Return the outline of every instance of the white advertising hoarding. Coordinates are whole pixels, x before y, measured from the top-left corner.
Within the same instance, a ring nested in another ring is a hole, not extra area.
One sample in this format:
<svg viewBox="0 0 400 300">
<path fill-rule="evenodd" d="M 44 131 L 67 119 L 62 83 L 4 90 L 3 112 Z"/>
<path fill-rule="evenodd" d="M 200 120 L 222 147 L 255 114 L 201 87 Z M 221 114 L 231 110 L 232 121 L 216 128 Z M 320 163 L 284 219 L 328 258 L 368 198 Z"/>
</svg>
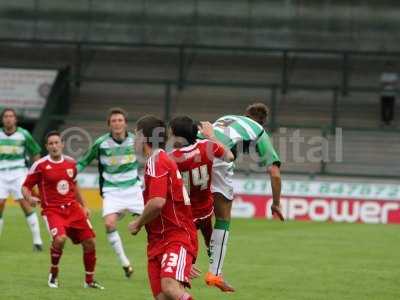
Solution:
<svg viewBox="0 0 400 300">
<path fill-rule="evenodd" d="M 399 185 L 394 184 L 351 182 L 332 182 L 309 180 L 284 180 L 282 184 L 282 194 L 281 201 L 283 213 L 288 220 L 328 221 L 337 222 L 362 223 L 377 224 L 385 224 L 389 223 L 400 224 L 400 189 Z M 273 218 L 270 211 L 270 206 L 272 202 L 272 194 L 269 180 L 250 178 L 234 178 L 234 185 L 235 197 L 232 214 L 234 217 L 249 218 Z M 94 174 L 79 174 L 78 179 L 81 188 L 98 188 L 98 176 Z"/>
<path fill-rule="evenodd" d="M 5 68 L 0 68 L 0 107 L 10 107 L 16 109 L 17 113 L 24 118 L 33 119 L 39 118 L 42 110 L 46 103 L 46 99 L 50 92 L 56 78 L 58 71 L 56 70 L 41 70 L 27 69 Z"/>
</svg>

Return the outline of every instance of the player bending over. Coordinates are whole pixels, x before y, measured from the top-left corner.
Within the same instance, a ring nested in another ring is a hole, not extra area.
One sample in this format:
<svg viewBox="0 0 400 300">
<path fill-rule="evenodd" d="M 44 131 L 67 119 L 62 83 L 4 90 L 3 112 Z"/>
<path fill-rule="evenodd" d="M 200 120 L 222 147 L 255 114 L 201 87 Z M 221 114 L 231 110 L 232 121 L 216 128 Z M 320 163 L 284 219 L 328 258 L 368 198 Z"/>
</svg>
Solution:
<svg viewBox="0 0 400 300">
<path fill-rule="evenodd" d="M 211 186 L 212 168 L 214 158 L 219 158 L 228 162 L 233 161 L 234 157 L 231 151 L 225 148 L 215 137 L 213 128 L 211 123 L 207 122 L 202 122 L 199 128 L 192 119 L 186 116 L 174 118 L 169 124 L 172 135 L 171 138 L 175 150 L 171 152 L 170 156 L 175 160 L 181 173 L 190 196 L 193 218 L 196 228 L 202 232 L 208 255 L 211 255 L 209 251 L 211 236 L 213 230 L 212 219 L 214 211 L 213 199 L 210 187 Z M 197 141 L 198 128 L 206 139 Z"/>
<path fill-rule="evenodd" d="M 189 198 L 180 173 L 175 162 L 169 158 L 165 151 L 166 131 L 164 122 L 152 116 L 146 116 L 137 121 L 137 132 L 135 145 L 137 154 L 142 154 L 146 159 L 145 174 L 145 187 L 144 194 L 145 207 L 142 215 L 136 220 L 129 224 L 129 228 L 132 234 L 137 234 L 144 225 L 148 235 L 148 245 L 147 249 L 148 259 L 148 273 L 150 284 L 154 298 L 158 300 L 189 300 L 194 298 L 185 291 L 185 287 L 190 287 L 191 270 L 197 254 L 197 233 L 193 223 Z"/>
<path fill-rule="evenodd" d="M 23 185 L 22 190 L 25 199 L 33 205 L 40 202 L 42 209 L 42 213 L 47 220 L 53 240 L 50 251 L 51 255 L 51 265 L 48 283 L 49 288 L 58 288 L 58 282 L 59 264 L 67 237 L 71 239 L 74 244 L 82 244 L 84 267 L 86 272 L 84 286 L 86 288 L 105 289 L 94 280 L 94 275 L 96 260 L 95 239 L 95 235 L 88 217 L 89 212 L 80 194 L 76 181 L 77 170 L 75 161 L 70 157 L 63 155 L 63 151 L 64 145 L 61 139 L 59 132 L 53 131 L 47 134 L 46 139 L 46 147 L 48 155 L 40 159 L 33 164 Z M 32 195 L 32 188 L 37 185 L 39 187 L 40 199 Z"/>
<path fill-rule="evenodd" d="M 123 268 L 126 277 L 129 278 L 133 274 L 133 269 L 129 260 L 125 253 L 121 238 L 117 230 L 117 221 L 123 216 L 126 211 L 132 214 L 141 214 L 144 206 L 140 180 L 138 176 L 138 164 L 134 150 L 134 143 L 135 137 L 133 133 L 127 131 L 127 116 L 125 111 L 119 108 L 112 108 L 109 113 L 107 122 L 110 132 L 98 138 L 85 155 L 78 161 L 78 172 L 82 171 L 94 159 L 98 159 L 100 181 L 100 190 L 103 200 L 103 216 L 107 234 L 107 238 L 114 251 L 118 257 Z"/>
<path fill-rule="evenodd" d="M 224 116 L 218 119 L 213 125 L 216 138 L 234 153 L 235 157 L 242 152 L 251 155 L 253 162 L 258 167 L 265 168 L 265 172 L 270 176 L 273 198 L 273 203 L 271 207 L 272 213 L 278 216 L 282 221 L 283 218 L 280 207 L 281 182 L 280 169 L 280 160 L 263 126 L 266 122 L 268 110 L 264 104 L 260 103 L 256 103 L 251 105 L 246 109 L 245 116 L 231 115 Z M 216 219 L 210 245 L 211 253 L 209 271 L 205 276 L 205 280 L 208 285 L 217 287 L 225 292 L 230 292 L 234 291 L 233 287 L 228 284 L 224 279 L 222 275 L 222 270 L 227 249 L 231 216 L 232 202 L 234 198 L 232 177 L 234 167 L 233 163 L 229 163 L 216 159 L 213 166 L 211 188 L 214 198 L 214 210 Z"/>
<path fill-rule="evenodd" d="M 40 233 L 40 228 L 38 218 L 30 203 L 24 199 L 21 193 L 21 188 L 26 176 L 28 170 L 26 164 L 26 155 L 29 154 L 33 162 L 40 158 L 41 149 L 29 132 L 22 128 L 17 126 L 17 116 L 15 110 L 10 108 L 5 108 L 1 114 L 1 119 L 3 126 L 0 130 L 0 236 L 4 222 L 2 218 L 6 202 L 7 197 L 11 194 L 20 205 L 26 217 L 26 220 L 32 233 L 33 241 L 33 247 L 34 251 L 42 251 L 42 241 Z"/>
</svg>

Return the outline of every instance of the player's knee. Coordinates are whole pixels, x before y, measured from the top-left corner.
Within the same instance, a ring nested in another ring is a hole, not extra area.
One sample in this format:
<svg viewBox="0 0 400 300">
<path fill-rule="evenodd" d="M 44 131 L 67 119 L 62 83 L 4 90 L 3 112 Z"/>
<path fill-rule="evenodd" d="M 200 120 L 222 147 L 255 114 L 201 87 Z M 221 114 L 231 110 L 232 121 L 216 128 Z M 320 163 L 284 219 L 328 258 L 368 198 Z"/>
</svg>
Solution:
<svg viewBox="0 0 400 300">
<path fill-rule="evenodd" d="M 279 179 L 281 178 L 280 169 L 278 166 L 274 165 L 272 166 L 268 169 L 269 176 L 272 178 L 270 179 Z"/>
<path fill-rule="evenodd" d="M 56 248 L 61 249 L 62 249 L 67 239 L 68 238 L 64 235 L 60 235 L 62 236 L 56 236 L 53 241 L 53 244 Z"/>
<path fill-rule="evenodd" d="M 178 288 L 179 290 L 179 285 L 177 281 L 171 278 L 162 278 L 161 281 L 161 287 L 163 294 L 164 294 L 168 297 L 174 298 L 173 297 L 173 296 L 177 291 Z"/>
<path fill-rule="evenodd" d="M 218 209 L 215 209 L 215 215 L 217 219 L 220 219 L 226 221 L 230 221 L 231 217 L 231 208 L 229 205 L 225 204 L 221 205 L 220 205 Z"/>
<path fill-rule="evenodd" d="M 216 213 L 216 218 L 224 221 L 230 221 L 231 217 L 230 211 L 222 211 L 218 216 Z"/>
<path fill-rule="evenodd" d="M 92 237 L 91 239 L 84 240 L 82 243 L 82 246 L 85 252 L 90 252 L 95 250 L 95 241 Z"/>
<path fill-rule="evenodd" d="M 155 300 L 168 300 L 168 298 L 162 293 L 161 293 L 155 297 Z"/>
<path fill-rule="evenodd" d="M 116 230 L 116 221 L 109 219 L 105 219 L 105 227 L 107 232 L 111 232 Z"/>
</svg>

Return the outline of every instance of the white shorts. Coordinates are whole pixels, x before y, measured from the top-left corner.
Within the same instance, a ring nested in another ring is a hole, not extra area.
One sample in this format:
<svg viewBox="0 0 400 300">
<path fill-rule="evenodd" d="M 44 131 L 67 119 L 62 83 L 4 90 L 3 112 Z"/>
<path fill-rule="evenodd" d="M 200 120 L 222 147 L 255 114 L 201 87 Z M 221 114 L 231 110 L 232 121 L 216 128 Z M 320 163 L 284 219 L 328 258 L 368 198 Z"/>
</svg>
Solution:
<svg viewBox="0 0 400 300">
<path fill-rule="evenodd" d="M 25 169 L 18 170 L 5 172 L 6 173 L 0 172 L 0 199 L 5 199 L 11 195 L 14 200 L 19 200 L 23 199 L 23 196 L 21 190 L 23 184 L 26 178 L 27 170 Z"/>
<path fill-rule="evenodd" d="M 232 201 L 234 198 L 233 182 L 232 180 L 234 172 L 233 171 L 234 167 L 234 163 L 232 161 L 231 163 L 225 162 L 219 159 L 215 159 L 214 162 L 212 171 L 211 192 L 214 193 L 220 193 L 227 199 Z"/>
<path fill-rule="evenodd" d="M 136 185 L 125 189 L 115 189 L 103 192 L 103 217 L 107 215 L 116 213 L 121 214 L 128 212 L 134 214 L 142 214 L 144 207 L 144 203 L 141 186 Z"/>
</svg>

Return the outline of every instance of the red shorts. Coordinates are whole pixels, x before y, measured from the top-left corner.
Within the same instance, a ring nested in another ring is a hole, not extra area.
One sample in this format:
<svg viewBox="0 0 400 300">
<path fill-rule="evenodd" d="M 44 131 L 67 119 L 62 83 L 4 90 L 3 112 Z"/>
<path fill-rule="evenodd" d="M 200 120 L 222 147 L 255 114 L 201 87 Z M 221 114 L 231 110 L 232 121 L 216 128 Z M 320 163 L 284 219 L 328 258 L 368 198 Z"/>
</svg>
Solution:
<svg viewBox="0 0 400 300">
<path fill-rule="evenodd" d="M 47 220 L 49 227 L 50 232 L 53 237 L 61 236 L 65 235 L 69 237 L 74 244 L 78 244 L 85 240 L 96 237 L 90 222 L 81 206 L 76 202 L 70 203 L 72 204 L 61 207 L 51 207 L 44 210 L 43 214 Z"/>
<path fill-rule="evenodd" d="M 171 278 L 176 280 L 182 283 L 185 287 L 190 287 L 190 282 L 189 275 L 191 270 L 193 259 L 192 255 L 188 253 L 184 246 L 175 243 L 167 246 L 164 251 L 164 253 L 152 258 L 149 258 L 148 263 L 148 275 L 152 292 L 154 297 L 156 297 L 162 292 L 161 287 L 161 278 Z"/>
<path fill-rule="evenodd" d="M 214 214 L 214 210 L 213 203 L 212 201 L 210 207 L 196 208 L 192 206 L 192 214 L 195 224 L 197 220 L 201 220 L 212 216 Z"/>
</svg>

